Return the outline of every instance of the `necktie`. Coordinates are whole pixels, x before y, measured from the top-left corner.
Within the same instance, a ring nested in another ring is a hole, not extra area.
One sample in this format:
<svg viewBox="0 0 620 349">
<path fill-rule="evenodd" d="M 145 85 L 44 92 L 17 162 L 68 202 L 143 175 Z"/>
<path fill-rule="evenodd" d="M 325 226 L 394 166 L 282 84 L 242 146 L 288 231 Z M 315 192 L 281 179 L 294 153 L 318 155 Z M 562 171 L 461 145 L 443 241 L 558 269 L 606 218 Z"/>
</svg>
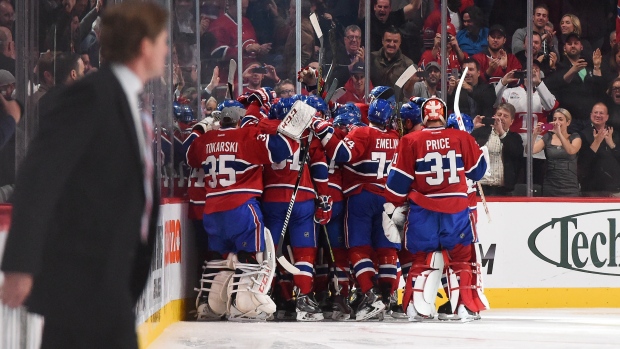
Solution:
<svg viewBox="0 0 620 349">
<path fill-rule="evenodd" d="M 148 238 L 148 234 L 149 222 L 152 210 L 153 202 L 153 190 L 152 186 L 154 169 L 153 152 L 152 147 L 154 136 L 152 117 L 147 113 L 144 107 L 139 109 L 143 129 L 144 141 L 144 146 L 142 150 L 142 158 L 144 166 L 144 180 L 145 204 L 141 222 L 141 238 L 143 242 L 146 242 Z M 144 102 L 144 98 L 140 98 L 140 102 Z M 141 103 L 144 106 L 149 104 L 147 103 Z"/>
</svg>

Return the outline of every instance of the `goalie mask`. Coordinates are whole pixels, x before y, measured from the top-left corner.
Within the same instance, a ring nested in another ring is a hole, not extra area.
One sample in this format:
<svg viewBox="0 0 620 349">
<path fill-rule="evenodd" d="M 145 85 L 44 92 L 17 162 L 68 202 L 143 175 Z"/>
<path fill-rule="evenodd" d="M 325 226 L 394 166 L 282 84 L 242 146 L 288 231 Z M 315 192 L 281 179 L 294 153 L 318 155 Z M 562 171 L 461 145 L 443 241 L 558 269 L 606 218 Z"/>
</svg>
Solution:
<svg viewBox="0 0 620 349">
<path fill-rule="evenodd" d="M 432 97 L 428 99 L 423 103 L 421 107 L 423 123 L 426 127 L 428 121 L 441 121 L 445 126 L 447 114 L 447 109 L 446 105 L 442 99 Z"/>
</svg>

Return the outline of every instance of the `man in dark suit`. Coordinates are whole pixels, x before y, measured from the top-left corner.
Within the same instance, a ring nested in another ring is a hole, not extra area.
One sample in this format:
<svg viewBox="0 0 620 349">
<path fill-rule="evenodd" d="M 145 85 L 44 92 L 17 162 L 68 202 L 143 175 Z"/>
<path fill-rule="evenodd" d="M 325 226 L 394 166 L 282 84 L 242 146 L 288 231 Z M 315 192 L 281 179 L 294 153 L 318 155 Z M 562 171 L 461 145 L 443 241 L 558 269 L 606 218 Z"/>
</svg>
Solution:
<svg viewBox="0 0 620 349">
<path fill-rule="evenodd" d="M 499 105 L 495 114 L 492 123 L 488 123 L 484 126 L 474 129 L 471 134 L 480 146 L 487 146 L 489 153 L 489 173 L 479 181 L 482 186 L 484 193 L 489 196 L 503 196 L 510 195 L 516 184 L 521 162 L 523 157 L 524 149 L 520 135 L 509 130 L 515 116 L 515 109 L 513 105 L 509 103 L 504 103 Z"/>
<path fill-rule="evenodd" d="M 152 136 L 152 117 L 139 112 L 138 94 L 147 81 L 162 75 L 168 50 L 166 25 L 168 20 L 167 11 L 154 3 L 129 1 L 110 7 L 102 17 L 101 53 L 109 65 L 70 86 L 59 95 L 58 101 L 43 118 L 48 120 L 30 145 L 17 177 L 12 222 L 1 267 L 6 276 L 1 296 L 2 302 L 12 308 L 25 304 L 29 310 L 46 317 L 41 348 L 137 348 L 134 307 L 147 279 L 158 214 L 159 195 L 153 181 Z"/>
</svg>

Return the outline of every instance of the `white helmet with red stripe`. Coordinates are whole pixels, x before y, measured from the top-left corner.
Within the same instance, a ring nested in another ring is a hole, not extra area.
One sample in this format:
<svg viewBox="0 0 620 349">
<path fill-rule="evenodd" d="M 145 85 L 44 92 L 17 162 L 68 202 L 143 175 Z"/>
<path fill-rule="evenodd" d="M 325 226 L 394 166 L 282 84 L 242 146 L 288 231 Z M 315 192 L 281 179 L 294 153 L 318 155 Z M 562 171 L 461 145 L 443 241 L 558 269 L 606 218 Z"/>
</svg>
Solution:
<svg viewBox="0 0 620 349">
<path fill-rule="evenodd" d="M 421 108 L 422 114 L 423 124 L 426 125 L 428 121 L 435 121 L 439 120 L 444 124 L 446 123 L 447 115 L 447 108 L 445 102 L 439 98 L 433 97 L 428 99 L 422 104 Z"/>
</svg>

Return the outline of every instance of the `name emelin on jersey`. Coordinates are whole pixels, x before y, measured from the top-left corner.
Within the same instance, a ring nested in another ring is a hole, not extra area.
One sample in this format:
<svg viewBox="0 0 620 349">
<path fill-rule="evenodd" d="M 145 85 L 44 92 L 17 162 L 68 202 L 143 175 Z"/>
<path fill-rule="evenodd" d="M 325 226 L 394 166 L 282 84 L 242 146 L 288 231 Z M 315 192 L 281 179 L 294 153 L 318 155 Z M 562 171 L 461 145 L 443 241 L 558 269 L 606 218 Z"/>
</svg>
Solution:
<svg viewBox="0 0 620 349">
<path fill-rule="evenodd" d="M 237 152 L 238 147 L 238 143 L 236 142 L 217 142 L 213 143 L 210 143 L 206 144 L 206 152 L 208 153 L 229 152 Z"/>
<path fill-rule="evenodd" d="M 381 139 L 376 139 L 376 148 L 379 149 L 396 149 L 398 145 L 398 140 L 396 139 L 383 139 L 379 138 Z"/>
</svg>

